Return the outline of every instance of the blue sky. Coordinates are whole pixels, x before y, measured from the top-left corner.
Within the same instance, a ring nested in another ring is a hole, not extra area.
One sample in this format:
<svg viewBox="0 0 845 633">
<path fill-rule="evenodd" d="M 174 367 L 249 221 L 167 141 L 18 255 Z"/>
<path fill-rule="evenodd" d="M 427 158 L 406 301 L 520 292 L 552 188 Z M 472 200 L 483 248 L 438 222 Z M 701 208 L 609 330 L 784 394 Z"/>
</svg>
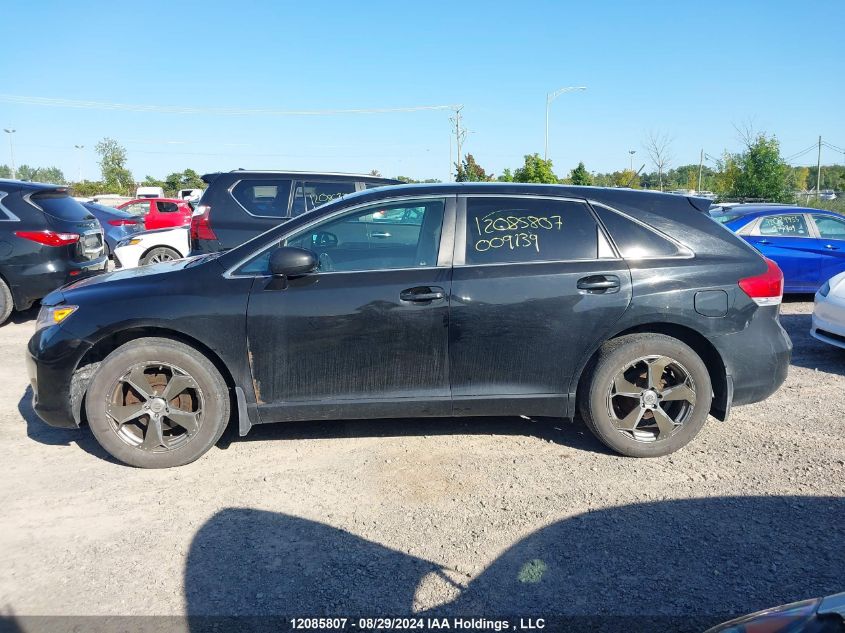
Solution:
<svg viewBox="0 0 845 633">
<path fill-rule="evenodd" d="M 4 4 L 3 52 L 0 61 L 1 94 L 130 104 L 314 110 L 461 104 L 469 133 L 465 147 L 490 172 L 520 165 L 523 153 L 543 152 L 545 93 L 566 85 L 586 85 L 588 91 L 559 97 L 551 110 L 550 155 L 561 177 L 581 159 L 593 172 L 626 168 L 629 149 L 636 149 L 636 167 L 647 161 L 643 143 L 650 130 L 671 136 L 673 165 L 697 162 L 700 148 L 712 155 L 741 147 L 734 125 L 752 122 L 756 130 L 777 134 L 785 156 L 814 144 L 819 134 L 835 145 L 845 148 L 845 43 L 842 38 L 845 2 L 622 2 L 268 2 L 69 2 L 7 0 Z M 202 172 L 242 167 L 366 172 L 374 168 L 389 176 L 449 178 L 449 111 L 300 117 L 192 115 L 61 108 L 0 102 L 0 126 L 14 128 L 16 163 L 60 166 L 69 177 L 98 177 L 93 145 L 107 135 L 126 146 L 130 168 L 139 180 L 148 173 L 159 178 L 188 166 Z M 823 163 L 844 162 L 843 155 L 824 149 Z M 8 138 L 1 139 L 0 164 L 9 161 Z M 812 151 L 796 163 L 815 163 Z"/>
</svg>

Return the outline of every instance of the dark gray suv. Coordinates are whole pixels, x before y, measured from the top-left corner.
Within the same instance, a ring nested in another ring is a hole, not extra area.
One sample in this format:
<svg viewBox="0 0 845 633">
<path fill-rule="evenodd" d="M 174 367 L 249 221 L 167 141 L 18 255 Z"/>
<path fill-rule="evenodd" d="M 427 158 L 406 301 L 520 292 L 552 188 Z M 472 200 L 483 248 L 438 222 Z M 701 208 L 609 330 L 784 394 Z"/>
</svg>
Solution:
<svg viewBox="0 0 845 633">
<path fill-rule="evenodd" d="M 396 180 L 364 175 L 284 171 L 249 171 L 240 169 L 231 172 L 207 174 L 201 177 L 208 186 L 192 218 L 190 235 L 192 255 L 228 250 L 291 218 L 349 194 L 369 188 L 400 183 Z"/>
</svg>

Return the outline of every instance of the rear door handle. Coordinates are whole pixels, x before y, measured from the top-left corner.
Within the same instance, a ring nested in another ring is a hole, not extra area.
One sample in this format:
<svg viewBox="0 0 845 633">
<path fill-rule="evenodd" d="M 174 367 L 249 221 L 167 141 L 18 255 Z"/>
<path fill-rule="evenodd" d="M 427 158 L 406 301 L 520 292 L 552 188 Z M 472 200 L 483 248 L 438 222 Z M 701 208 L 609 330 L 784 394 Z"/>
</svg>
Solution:
<svg viewBox="0 0 845 633">
<path fill-rule="evenodd" d="M 768 245 L 772 243 L 771 242 L 767 240 L 759 240 L 757 243 L 764 245 Z"/>
<path fill-rule="evenodd" d="M 444 289 L 440 287 L 415 287 L 404 290 L 400 293 L 400 298 L 402 301 L 415 302 L 431 302 L 429 301 L 444 299 L 446 295 Z"/>
<path fill-rule="evenodd" d="M 826 244 L 825 247 L 826 249 L 831 250 L 839 250 L 839 247 L 830 244 Z"/>
<path fill-rule="evenodd" d="M 383 239 L 391 237 L 391 234 L 388 232 L 373 232 L 370 237 Z"/>
<path fill-rule="evenodd" d="M 593 276 L 584 277 L 578 280 L 577 284 L 577 288 L 591 294 L 608 294 L 618 292 L 621 286 L 619 278 L 614 275 L 591 275 Z"/>
</svg>

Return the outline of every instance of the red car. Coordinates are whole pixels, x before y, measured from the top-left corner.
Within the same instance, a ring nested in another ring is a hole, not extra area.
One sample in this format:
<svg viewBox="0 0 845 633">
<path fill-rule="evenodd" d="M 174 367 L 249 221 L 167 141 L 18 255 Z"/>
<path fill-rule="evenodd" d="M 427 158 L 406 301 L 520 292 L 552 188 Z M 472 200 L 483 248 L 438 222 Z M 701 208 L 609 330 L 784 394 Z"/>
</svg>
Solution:
<svg viewBox="0 0 845 633">
<path fill-rule="evenodd" d="M 119 209 L 144 219 L 144 225 L 146 230 L 177 227 L 190 225 L 193 209 L 187 201 L 179 199 L 155 198 L 143 198 L 129 201 L 117 207 Z"/>
</svg>

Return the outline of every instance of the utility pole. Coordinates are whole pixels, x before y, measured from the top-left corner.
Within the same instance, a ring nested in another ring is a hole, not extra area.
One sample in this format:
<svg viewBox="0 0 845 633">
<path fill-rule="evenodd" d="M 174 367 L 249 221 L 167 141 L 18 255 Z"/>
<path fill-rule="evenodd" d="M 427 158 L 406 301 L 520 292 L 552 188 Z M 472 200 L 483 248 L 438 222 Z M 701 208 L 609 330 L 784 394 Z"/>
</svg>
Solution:
<svg viewBox="0 0 845 633">
<path fill-rule="evenodd" d="M 544 160 L 548 160 L 549 132 L 549 112 L 551 103 L 557 98 L 563 94 L 578 91 L 584 91 L 588 88 L 581 86 L 573 87 L 568 87 L 562 88 L 547 94 L 545 116 L 545 141 Z"/>
<path fill-rule="evenodd" d="M 820 134 L 818 141 L 818 147 L 817 170 L 817 174 L 816 195 L 817 199 L 820 199 L 820 191 L 821 169 L 820 164 L 821 156 L 822 138 Z"/>
<path fill-rule="evenodd" d="M 698 177 L 698 193 L 702 192 L 702 181 L 703 169 L 704 151 L 702 147 L 700 154 L 699 174 Z"/>
<path fill-rule="evenodd" d="M 16 171 L 14 155 L 13 139 L 12 135 L 17 131 L 14 129 L 4 128 L 5 133 L 9 134 L 10 155 L 11 161 L 11 175 L 12 179 L 16 179 Z"/>
<path fill-rule="evenodd" d="M 78 173 L 77 182 L 82 182 L 81 172 L 81 168 L 82 150 L 84 149 L 84 145 L 74 145 L 77 151 L 77 171 Z"/>
<path fill-rule="evenodd" d="M 462 116 L 461 111 L 464 106 L 460 105 L 455 107 L 455 116 L 451 120 L 455 126 L 455 133 L 457 156 L 456 164 L 460 164 L 462 160 L 462 144 L 467 134 L 466 130 L 462 128 L 461 124 Z M 451 171 L 454 166 L 451 160 L 451 142 L 450 145 L 450 182 L 451 180 Z"/>
</svg>

